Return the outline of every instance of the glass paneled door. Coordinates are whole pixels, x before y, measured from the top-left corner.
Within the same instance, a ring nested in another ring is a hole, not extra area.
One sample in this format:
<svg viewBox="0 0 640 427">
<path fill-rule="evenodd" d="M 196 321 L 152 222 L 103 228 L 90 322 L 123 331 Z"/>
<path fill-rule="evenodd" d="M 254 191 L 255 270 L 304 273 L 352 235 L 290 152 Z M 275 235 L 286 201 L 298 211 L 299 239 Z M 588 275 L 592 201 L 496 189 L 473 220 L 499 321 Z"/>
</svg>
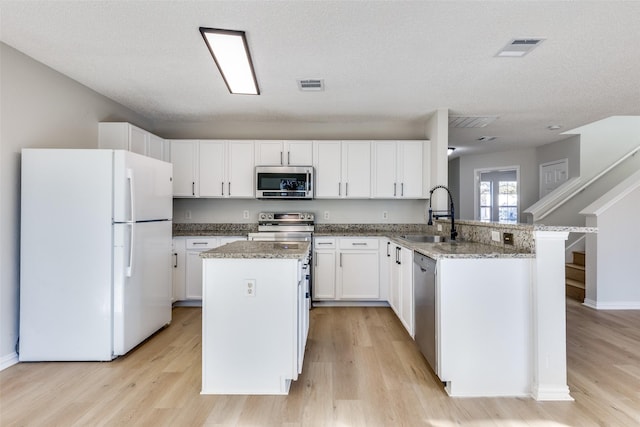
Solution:
<svg viewBox="0 0 640 427">
<path fill-rule="evenodd" d="M 483 221 L 490 221 L 508 223 L 516 223 L 518 220 L 518 205 L 519 201 L 518 192 L 518 173 L 517 169 L 510 169 L 508 170 L 498 170 L 476 171 L 477 181 L 478 181 L 477 194 L 476 219 Z"/>
</svg>

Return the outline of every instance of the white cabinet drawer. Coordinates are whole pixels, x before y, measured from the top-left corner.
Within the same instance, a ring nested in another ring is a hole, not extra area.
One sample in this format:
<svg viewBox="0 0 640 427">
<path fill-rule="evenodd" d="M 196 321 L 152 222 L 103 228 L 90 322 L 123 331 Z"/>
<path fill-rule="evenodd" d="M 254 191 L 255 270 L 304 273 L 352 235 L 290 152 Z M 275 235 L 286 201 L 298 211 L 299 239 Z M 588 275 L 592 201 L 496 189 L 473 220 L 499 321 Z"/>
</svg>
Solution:
<svg viewBox="0 0 640 427">
<path fill-rule="evenodd" d="M 323 237 L 314 239 L 314 248 L 317 249 L 335 249 L 336 247 L 336 239 L 334 238 L 321 238 Z"/>
<path fill-rule="evenodd" d="M 201 238 L 188 238 L 186 241 L 186 250 L 206 250 L 214 248 L 218 245 L 218 239 L 214 237 L 215 238 L 208 238 L 205 237 Z"/>
<path fill-rule="evenodd" d="M 379 246 L 379 239 L 375 238 L 341 238 L 339 244 L 340 249 L 345 250 L 377 250 Z"/>
</svg>

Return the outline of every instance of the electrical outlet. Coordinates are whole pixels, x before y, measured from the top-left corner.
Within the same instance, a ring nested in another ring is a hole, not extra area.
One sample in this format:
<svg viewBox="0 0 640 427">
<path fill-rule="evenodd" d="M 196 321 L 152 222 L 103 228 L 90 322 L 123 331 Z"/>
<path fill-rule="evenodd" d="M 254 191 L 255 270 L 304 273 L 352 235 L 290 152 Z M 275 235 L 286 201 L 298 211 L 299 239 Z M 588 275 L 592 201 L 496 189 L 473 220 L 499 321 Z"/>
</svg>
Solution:
<svg viewBox="0 0 640 427">
<path fill-rule="evenodd" d="M 190 220 L 192 218 L 192 214 L 190 210 L 187 210 L 186 212 L 185 210 L 184 217 L 186 220 Z"/>
<path fill-rule="evenodd" d="M 443 228 L 441 224 L 437 224 L 437 231 L 440 232 L 444 229 Z"/>
<path fill-rule="evenodd" d="M 387 211 L 383 211 L 382 214 L 382 219 L 387 220 L 388 218 L 388 213 Z"/>
<path fill-rule="evenodd" d="M 330 216 L 330 215 L 329 211 L 324 211 L 324 216 L 323 216 L 325 220 L 329 220 Z"/>
<path fill-rule="evenodd" d="M 513 237 L 513 233 L 505 233 L 507 232 L 503 233 L 503 243 L 507 245 L 512 245 L 514 244 Z"/>
<path fill-rule="evenodd" d="M 243 282 L 245 283 L 244 295 L 248 297 L 255 297 L 256 289 L 256 284 L 255 279 L 247 279 Z"/>
<path fill-rule="evenodd" d="M 500 242 L 500 232 L 498 231 L 491 231 L 491 240 L 496 242 Z"/>
<path fill-rule="evenodd" d="M 249 212 L 248 210 L 244 210 L 243 213 L 243 219 L 249 219 Z"/>
</svg>

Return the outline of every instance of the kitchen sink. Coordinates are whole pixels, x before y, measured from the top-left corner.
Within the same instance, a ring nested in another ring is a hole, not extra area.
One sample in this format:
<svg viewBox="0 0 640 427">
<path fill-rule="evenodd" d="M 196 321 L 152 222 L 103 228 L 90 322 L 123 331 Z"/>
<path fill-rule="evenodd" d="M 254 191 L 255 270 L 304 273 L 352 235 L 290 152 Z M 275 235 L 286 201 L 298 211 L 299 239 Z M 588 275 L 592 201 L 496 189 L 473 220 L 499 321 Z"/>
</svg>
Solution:
<svg viewBox="0 0 640 427">
<path fill-rule="evenodd" d="M 436 235 L 415 234 L 413 235 L 405 235 L 399 236 L 403 239 L 416 243 L 433 243 L 448 242 L 452 240 L 448 237 Z"/>
</svg>

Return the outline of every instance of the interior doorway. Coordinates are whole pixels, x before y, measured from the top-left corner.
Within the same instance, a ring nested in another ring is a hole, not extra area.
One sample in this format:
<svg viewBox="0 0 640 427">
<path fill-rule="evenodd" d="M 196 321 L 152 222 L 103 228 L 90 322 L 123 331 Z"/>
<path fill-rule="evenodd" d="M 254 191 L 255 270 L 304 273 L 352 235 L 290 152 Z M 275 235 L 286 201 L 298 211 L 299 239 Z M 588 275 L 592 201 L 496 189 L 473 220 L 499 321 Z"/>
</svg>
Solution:
<svg viewBox="0 0 640 427">
<path fill-rule="evenodd" d="M 476 183 L 474 193 L 475 219 L 481 221 L 486 221 L 508 223 L 517 223 L 519 218 L 519 203 L 520 177 L 519 166 L 509 166 L 509 167 L 490 169 L 475 169 L 475 179 Z"/>
<path fill-rule="evenodd" d="M 564 159 L 547 163 L 541 164 L 539 174 L 540 178 L 539 189 L 539 198 L 542 198 L 558 187 L 568 179 L 568 159 Z"/>
</svg>

